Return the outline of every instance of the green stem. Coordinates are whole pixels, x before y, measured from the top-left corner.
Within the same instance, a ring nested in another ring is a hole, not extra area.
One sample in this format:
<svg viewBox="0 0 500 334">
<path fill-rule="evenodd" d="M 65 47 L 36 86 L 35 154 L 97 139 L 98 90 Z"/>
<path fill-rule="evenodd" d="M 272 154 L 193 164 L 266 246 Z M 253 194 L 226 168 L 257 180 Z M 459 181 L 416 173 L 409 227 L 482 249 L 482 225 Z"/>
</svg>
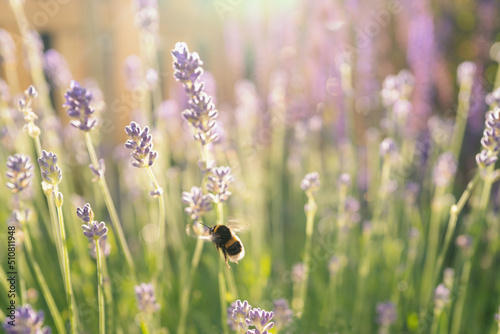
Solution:
<svg viewBox="0 0 500 334">
<path fill-rule="evenodd" d="M 443 262 L 451 241 L 451 239 L 454 233 L 457 221 L 459 215 L 463 209 L 473 190 L 479 178 L 479 172 L 476 172 L 473 178 L 468 184 L 465 190 L 462 194 L 457 204 L 453 205 L 450 210 L 450 216 L 446 233 L 443 246 L 439 255 L 435 269 L 436 269 L 436 273 L 440 273 Z M 434 277 L 434 281 L 437 279 Z"/>
<path fill-rule="evenodd" d="M 99 334 L 105 334 L 105 315 L 104 292 L 102 272 L 101 255 L 99 244 L 99 239 L 95 240 L 96 250 L 97 269 L 98 283 L 98 301 L 99 307 L 98 305 L 99 311 Z"/>
<path fill-rule="evenodd" d="M 306 215 L 307 220 L 306 225 L 306 238 L 304 256 L 303 262 L 305 268 L 304 279 L 300 283 L 298 300 L 296 298 L 293 306 L 295 309 L 296 315 L 300 318 L 302 315 L 306 300 L 306 296 L 309 276 L 309 269 L 311 248 L 315 214 L 317 209 L 315 200 L 313 194 L 308 194 L 308 201 Z"/>
<path fill-rule="evenodd" d="M 441 312 L 439 311 L 435 311 L 431 327 L 430 334 L 439 334 L 438 329 L 439 329 L 439 325 Z"/>
<path fill-rule="evenodd" d="M 424 266 L 422 277 L 422 282 L 420 294 L 421 298 L 420 300 L 422 307 L 428 302 L 432 292 L 433 281 L 434 277 L 436 256 L 438 249 L 442 211 L 442 207 L 440 203 L 446 191 L 446 187 L 441 186 L 436 188 L 432 203 L 432 211 L 428 229 L 427 242 Z"/>
<path fill-rule="evenodd" d="M 140 324 L 141 326 L 141 330 L 143 334 L 149 334 L 149 330 L 148 325 L 146 320 L 142 317 Z"/>
<path fill-rule="evenodd" d="M 118 240 L 121 248 L 124 253 L 126 260 L 132 275 L 136 281 L 136 274 L 135 265 L 129 249 L 127 243 L 117 211 L 115 207 L 106 181 L 103 174 L 99 179 L 99 185 L 101 189 L 104 199 L 107 208 L 114 228 L 118 237 Z M 92 141 L 89 131 L 85 131 L 85 138 L 86 144 L 92 164 L 95 168 L 99 168 L 99 162 Z"/>
<path fill-rule="evenodd" d="M 203 239 L 197 239 L 196 245 L 192 260 L 188 279 L 182 290 L 180 302 L 180 315 L 178 328 L 177 333 L 180 334 L 185 334 L 185 325 L 189 303 L 191 288 L 195 273 L 198 267 L 204 243 Z"/>
<path fill-rule="evenodd" d="M 155 176 L 151 168 L 147 167 L 147 171 L 154 186 L 158 193 L 159 215 L 159 223 L 158 221 L 159 234 L 157 254 L 157 270 L 156 277 L 164 277 L 164 261 L 169 262 L 169 257 L 165 250 L 165 205 L 163 191 L 159 185 Z M 157 284 L 156 288 L 158 298 L 162 300 L 162 292 L 161 285 Z"/>
<path fill-rule="evenodd" d="M 229 333 L 226 318 L 227 309 L 226 294 L 226 283 L 224 275 L 224 265 L 225 265 L 223 261 L 218 261 L 219 263 L 218 280 L 219 278 L 219 295 L 220 299 L 221 315 L 221 319 L 223 331 L 224 334 L 228 334 Z"/>
<path fill-rule="evenodd" d="M 73 294 L 70 269 L 69 258 L 67 247 L 67 243 L 62 209 L 62 202 L 56 205 L 58 217 L 60 237 L 61 237 L 62 251 L 64 263 L 64 267 L 63 268 L 65 288 L 69 311 L 70 315 L 71 331 L 73 334 L 77 334 L 76 313 L 76 309 L 73 309 L 73 306 L 76 305 Z M 54 186 L 53 195 L 58 196 L 59 192 L 57 184 Z"/>
<path fill-rule="evenodd" d="M 63 321 L 47 283 L 36 259 L 33 254 L 33 249 L 28 228 L 26 223 L 23 220 L 21 223 L 23 228 L 24 236 L 24 243 L 28 259 L 31 263 L 35 273 L 35 277 L 42 291 L 42 293 L 48 306 L 50 312 L 54 320 L 55 325 L 59 333 L 67 333 Z"/>
<path fill-rule="evenodd" d="M 460 153 L 462 145 L 464 135 L 466 127 L 470 104 L 470 99 L 472 84 L 472 82 L 465 82 L 465 81 L 461 84 L 458 96 L 459 98 L 459 102 L 456 117 L 455 125 L 452 137 L 451 144 L 451 151 L 457 159 L 460 157 Z"/>
<path fill-rule="evenodd" d="M 458 295 L 453 314 L 451 329 L 450 334 L 457 334 L 460 332 L 460 328 L 462 317 L 463 310 L 466 297 L 467 289 L 468 284 L 471 270 L 471 259 L 472 258 L 468 257 L 463 267 L 462 276 L 461 274 L 459 290 L 457 294 Z"/>
</svg>

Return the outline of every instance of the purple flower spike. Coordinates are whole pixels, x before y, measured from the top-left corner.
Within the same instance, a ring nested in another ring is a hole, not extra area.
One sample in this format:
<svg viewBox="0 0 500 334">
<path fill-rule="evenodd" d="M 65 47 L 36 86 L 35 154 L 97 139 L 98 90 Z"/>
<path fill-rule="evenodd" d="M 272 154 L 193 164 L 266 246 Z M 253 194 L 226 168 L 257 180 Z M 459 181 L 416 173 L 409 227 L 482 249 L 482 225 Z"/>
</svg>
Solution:
<svg viewBox="0 0 500 334">
<path fill-rule="evenodd" d="M 216 167 L 211 170 L 211 173 L 208 177 L 207 189 L 210 193 L 212 199 L 215 203 L 227 201 L 231 193 L 228 189 L 229 184 L 233 182 L 233 177 L 231 174 L 231 168 L 222 166 L 220 167 Z"/>
<path fill-rule="evenodd" d="M 10 318 L 6 318 L 5 322 L 2 325 L 3 330 L 4 328 L 6 334 L 32 333 L 35 334 L 50 334 L 51 332 L 50 327 L 43 327 L 44 315 L 43 311 L 36 312 L 31 305 L 27 304 L 22 306 L 15 311 L 15 326 L 9 325 Z"/>
<path fill-rule="evenodd" d="M 132 150 L 131 156 L 136 160 L 132 162 L 132 166 L 139 168 L 144 168 L 152 166 L 157 156 L 157 152 L 153 150 L 152 136 L 149 132 L 149 128 L 146 126 L 142 131 L 140 126 L 136 122 L 132 122 L 124 129 L 129 137 L 124 146 L 128 149 Z"/>
<path fill-rule="evenodd" d="M 174 76 L 176 80 L 182 83 L 187 84 L 192 87 L 185 87 L 187 93 L 190 95 L 193 95 L 189 93 L 196 90 L 194 84 L 203 73 L 203 68 L 200 66 L 204 65 L 199 56 L 196 52 L 190 53 L 188 49 L 187 44 L 183 42 L 178 42 L 175 46 L 174 50 L 172 50 L 172 55 L 174 59 L 173 65 L 174 69 Z M 198 86 L 203 84 L 197 84 L 199 89 L 203 89 Z"/>
<path fill-rule="evenodd" d="M 82 225 L 83 233 L 86 237 L 92 240 L 98 240 L 104 236 L 105 236 L 108 230 L 104 222 L 102 222 L 92 221 L 91 223 Z"/>
<path fill-rule="evenodd" d="M 203 194 L 201 188 L 196 187 L 192 187 L 190 192 L 183 192 L 182 197 L 182 202 L 189 206 L 185 208 L 185 212 L 189 215 L 192 220 L 197 220 L 204 214 L 212 209 L 211 201 L 211 197 L 207 195 Z"/>
<path fill-rule="evenodd" d="M 246 319 L 252 307 L 246 300 L 242 302 L 241 300 L 238 300 L 227 310 L 232 312 L 228 316 L 228 323 L 233 330 L 247 330 L 248 326 L 246 322 Z"/>
<path fill-rule="evenodd" d="M 246 320 L 247 325 L 251 326 L 255 326 L 258 330 L 262 332 L 270 330 L 274 325 L 274 323 L 269 321 L 271 321 L 274 315 L 273 311 L 268 312 L 259 308 L 255 308 L 250 311 Z"/>
<path fill-rule="evenodd" d="M 83 131 L 89 131 L 97 124 L 97 120 L 93 118 L 94 108 L 90 104 L 93 99 L 92 93 L 85 88 L 83 88 L 77 81 L 71 80 L 70 87 L 64 95 L 66 100 L 63 106 L 67 107 L 67 114 L 72 118 L 71 125 Z"/>
<path fill-rule="evenodd" d="M 85 223 L 88 223 L 94 220 L 94 214 L 89 203 L 87 203 L 82 207 L 78 207 L 77 210 L 77 214 L 80 219 Z"/>
<path fill-rule="evenodd" d="M 135 287 L 135 292 L 138 305 L 138 308 L 143 312 L 152 314 L 160 308 L 160 305 L 156 302 L 153 285 L 151 283 L 145 284 L 147 283 L 142 283 Z"/>
<path fill-rule="evenodd" d="M 13 156 L 9 156 L 6 163 L 7 169 L 6 176 L 8 180 L 7 187 L 14 193 L 18 193 L 22 191 L 30 186 L 33 175 L 32 171 L 33 167 L 29 158 L 31 157 L 20 154 L 16 154 Z"/>
<path fill-rule="evenodd" d="M 376 307 L 376 311 L 378 315 L 377 321 L 380 325 L 385 327 L 389 326 L 393 324 L 397 321 L 397 313 L 395 304 L 391 302 L 385 302 L 381 303 L 378 303 Z"/>
<path fill-rule="evenodd" d="M 42 176 L 45 181 L 52 185 L 56 185 L 60 183 L 62 178 L 62 173 L 60 169 L 57 165 L 57 154 L 43 150 L 42 157 L 38 159 L 39 166 L 42 170 Z"/>
</svg>

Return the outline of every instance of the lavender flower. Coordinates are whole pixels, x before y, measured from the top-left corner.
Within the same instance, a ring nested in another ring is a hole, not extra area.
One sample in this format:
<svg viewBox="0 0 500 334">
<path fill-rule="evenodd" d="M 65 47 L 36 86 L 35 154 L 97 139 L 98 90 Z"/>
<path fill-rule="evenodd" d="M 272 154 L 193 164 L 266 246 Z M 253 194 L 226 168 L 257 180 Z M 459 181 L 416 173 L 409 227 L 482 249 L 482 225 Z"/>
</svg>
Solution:
<svg viewBox="0 0 500 334">
<path fill-rule="evenodd" d="M 31 164 L 30 157 L 22 154 L 16 154 L 13 156 L 8 156 L 6 165 L 7 167 L 6 176 L 8 180 L 6 186 L 14 193 L 18 193 L 22 191 L 30 186 L 33 175 L 32 171 L 34 166 Z"/>
<path fill-rule="evenodd" d="M 376 307 L 376 311 L 378 316 L 377 319 L 377 323 L 378 323 L 382 326 L 387 327 L 393 324 L 397 321 L 397 313 L 395 304 L 391 302 L 381 302 L 383 303 L 378 303 Z"/>
<path fill-rule="evenodd" d="M 65 87 L 69 85 L 72 78 L 71 72 L 69 71 L 67 62 L 64 58 L 60 53 L 53 49 L 50 49 L 45 52 L 44 57 L 44 64 L 43 64 L 45 72 L 55 86 L 59 88 Z"/>
<path fill-rule="evenodd" d="M 83 88 L 77 81 L 71 80 L 70 87 L 64 95 L 66 101 L 63 106 L 67 107 L 67 114 L 72 118 L 71 125 L 83 131 L 89 131 L 97 124 L 97 120 L 92 116 L 95 111 L 94 108 L 90 105 L 93 99 L 92 93 L 85 88 Z"/>
<path fill-rule="evenodd" d="M 173 64 L 174 72 L 174 76 L 176 80 L 182 83 L 187 94 L 191 97 L 192 95 L 199 94 L 203 89 L 203 83 L 199 83 L 197 80 L 203 74 L 202 62 L 199 56 L 196 52 L 190 53 L 186 43 L 182 42 L 177 42 L 172 53 L 174 60 Z"/>
<path fill-rule="evenodd" d="M 273 301 L 274 310 L 273 308 L 274 316 L 273 320 L 277 328 L 284 328 L 289 325 L 292 321 L 293 315 L 293 311 L 290 309 L 288 301 L 285 299 L 281 299 Z"/>
<path fill-rule="evenodd" d="M 132 150 L 131 156 L 136 160 L 132 162 L 132 166 L 139 168 L 146 168 L 152 166 L 157 156 L 157 152 L 153 150 L 152 136 L 149 132 L 149 127 L 146 126 L 142 131 L 141 128 L 136 122 L 131 122 L 129 126 L 125 127 L 126 132 L 129 137 L 125 144 L 125 148 Z"/>
<path fill-rule="evenodd" d="M 153 285 L 150 283 L 142 283 L 135 287 L 135 293 L 138 306 L 139 310 L 143 312 L 151 314 L 155 312 L 160 309 L 160 305 L 156 302 L 156 298 L 155 298 Z"/>
<path fill-rule="evenodd" d="M 228 189 L 229 184 L 233 182 L 233 177 L 231 174 L 231 168 L 222 166 L 213 168 L 208 176 L 207 189 L 210 193 L 210 196 L 215 203 L 223 202 L 227 201 L 231 193 Z"/>
<path fill-rule="evenodd" d="M 383 103 L 386 107 L 394 106 L 396 102 L 408 99 L 410 95 L 414 85 L 414 78 L 412 74 L 407 70 L 402 70 L 396 75 L 390 75 L 386 77 L 383 83 L 382 88 L 381 94 Z"/>
<path fill-rule="evenodd" d="M 457 160 L 451 152 L 445 152 L 438 157 L 438 160 L 433 172 L 433 181 L 436 186 L 441 187 L 445 187 L 449 185 L 453 178 L 457 170 Z"/>
<path fill-rule="evenodd" d="M 5 330 L 6 334 L 18 334 L 22 333 L 37 334 L 50 334 L 51 332 L 50 327 L 43 327 L 44 315 L 43 311 L 36 312 L 31 305 L 27 304 L 22 306 L 15 311 L 15 320 L 9 320 L 11 319 L 7 317 L 1 327 Z M 14 325 L 9 324 L 13 321 Z"/>
<path fill-rule="evenodd" d="M 305 175 L 302 181 L 300 186 L 302 190 L 306 192 L 306 194 L 309 194 L 314 196 L 315 194 L 318 190 L 320 186 L 320 181 L 318 172 L 313 172 Z"/>
<path fill-rule="evenodd" d="M 259 308 L 254 308 L 249 312 L 247 317 L 245 321 L 246 321 L 247 325 L 256 327 L 256 329 L 260 331 L 260 333 L 270 330 L 275 324 L 271 321 L 274 315 L 274 312 L 268 312 Z"/>
<path fill-rule="evenodd" d="M 62 177 L 61 169 L 57 165 L 57 154 L 43 150 L 42 157 L 38 159 L 38 163 L 42 171 L 42 177 L 45 181 L 54 186 L 60 184 Z"/>
<path fill-rule="evenodd" d="M 198 81 L 203 72 L 202 65 L 203 64 L 196 52 L 190 53 L 185 43 L 177 43 L 174 50 L 172 51 L 174 72 L 175 79 L 183 84 L 185 91 L 189 98 L 188 105 L 190 107 L 182 112 L 183 117 L 188 121 L 193 131 L 193 137 L 203 145 L 211 142 L 215 142 L 218 138 L 218 134 L 216 128 L 216 119 L 218 115 L 218 111 L 216 110 L 211 97 L 204 92 L 204 84 Z"/>
<path fill-rule="evenodd" d="M 496 313 L 494 316 L 495 321 L 499 324 L 500 327 L 500 306 L 499 308 L 499 313 Z"/>
<path fill-rule="evenodd" d="M 480 168 L 484 168 L 488 166 L 493 165 L 497 162 L 498 158 L 498 153 L 500 150 L 500 107 L 496 107 L 492 110 L 488 111 L 486 116 L 485 127 L 481 141 L 481 145 L 483 146 L 483 150 L 476 155 L 476 162 Z"/>
<path fill-rule="evenodd" d="M 102 222 L 92 221 L 91 223 L 85 224 L 82 225 L 83 233 L 85 236 L 91 240 L 98 240 L 106 235 L 106 234 L 108 230 L 104 222 Z"/>
<path fill-rule="evenodd" d="M 434 291 L 434 296 L 435 308 L 438 310 L 442 310 L 450 301 L 450 290 L 443 284 L 439 284 L 437 288 Z"/>
<path fill-rule="evenodd" d="M 182 202 L 189 206 L 185 208 L 185 212 L 189 215 L 192 220 L 197 220 L 206 213 L 212 209 L 211 201 L 212 201 L 211 197 L 203 194 L 201 188 L 196 187 L 192 187 L 190 192 L 183 192 L 182 197 Z"/>
<path fill-rule="evenodd" d="M 248 330 L 248 325 L 246 322 L 247 316 L 248 318 L 249 313 L 252 308 L 246 300 L 242 302 L 241 300 L 238 300 L 232 304 L 228 309 L 228 324 L 232 330 L 238 331 L 239 330 Z"/>
<path fill-rule="evenodd" d="M 78 207 L 77 210 L 77 214 L 80 219 L 85 223 L 88 223 L 94 220 L 94 214 L 89 203 L 87 203 L 82 207 Z"/>
<path fill-rule="evenodd" d="M 105 256 L 105 257 L 109 256 L 109 255 L 111 251 L 111 245 L 108 241 L 107 238 L 107 234 L 100 238 L 99 241 L 99 247 L 101 254 Z M 97 257 L 96 246 L 95 242 L 91 242 L 89 245 L 90 247 L 89 254 L 92 258 L 96 259 Z"/>
</svg>

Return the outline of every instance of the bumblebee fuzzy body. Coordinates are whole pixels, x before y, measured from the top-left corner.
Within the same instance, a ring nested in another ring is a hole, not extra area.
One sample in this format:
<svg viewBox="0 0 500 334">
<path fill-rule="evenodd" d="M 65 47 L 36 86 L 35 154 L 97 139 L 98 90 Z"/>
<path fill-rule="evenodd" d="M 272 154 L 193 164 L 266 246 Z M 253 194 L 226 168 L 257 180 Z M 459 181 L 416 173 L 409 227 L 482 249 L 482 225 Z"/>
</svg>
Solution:
<svg viewBox="0 0 500 334">
<path fill-rule="evenodd" d="M 211 239 L 214 244 L 218 250 L 220 249 L 224 255 L 225 261 L 229 268 L 228 259 L 232 262 L 236 263 L 244 257 L 245 253 L 244 247 L 239 238 L 228 226 L 224 225 L 216 225 L 210 228 L 209 228 Z"/>
</svg>

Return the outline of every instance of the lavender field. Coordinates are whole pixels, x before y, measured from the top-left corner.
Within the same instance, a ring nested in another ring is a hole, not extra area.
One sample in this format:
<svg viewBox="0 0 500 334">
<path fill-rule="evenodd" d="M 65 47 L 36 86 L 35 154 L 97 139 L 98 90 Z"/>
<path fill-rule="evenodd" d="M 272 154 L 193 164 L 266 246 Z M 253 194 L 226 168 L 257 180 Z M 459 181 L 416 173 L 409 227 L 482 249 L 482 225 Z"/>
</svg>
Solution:
<svg viewBox="0 0 500 334">
<path fill-rule="evenodd" d="M 193 0 L 182 2 L 155 0 L 41 0 L 37 1 L 9 0 L 0 1 L 0 184 L 0 331 L 7 334 L 90 333 L 222 333 L 226 334 L 469 333 L 500 334 L 500 168 L 500 3 L 496 0 L 255 0 Z"/>
</svg>

